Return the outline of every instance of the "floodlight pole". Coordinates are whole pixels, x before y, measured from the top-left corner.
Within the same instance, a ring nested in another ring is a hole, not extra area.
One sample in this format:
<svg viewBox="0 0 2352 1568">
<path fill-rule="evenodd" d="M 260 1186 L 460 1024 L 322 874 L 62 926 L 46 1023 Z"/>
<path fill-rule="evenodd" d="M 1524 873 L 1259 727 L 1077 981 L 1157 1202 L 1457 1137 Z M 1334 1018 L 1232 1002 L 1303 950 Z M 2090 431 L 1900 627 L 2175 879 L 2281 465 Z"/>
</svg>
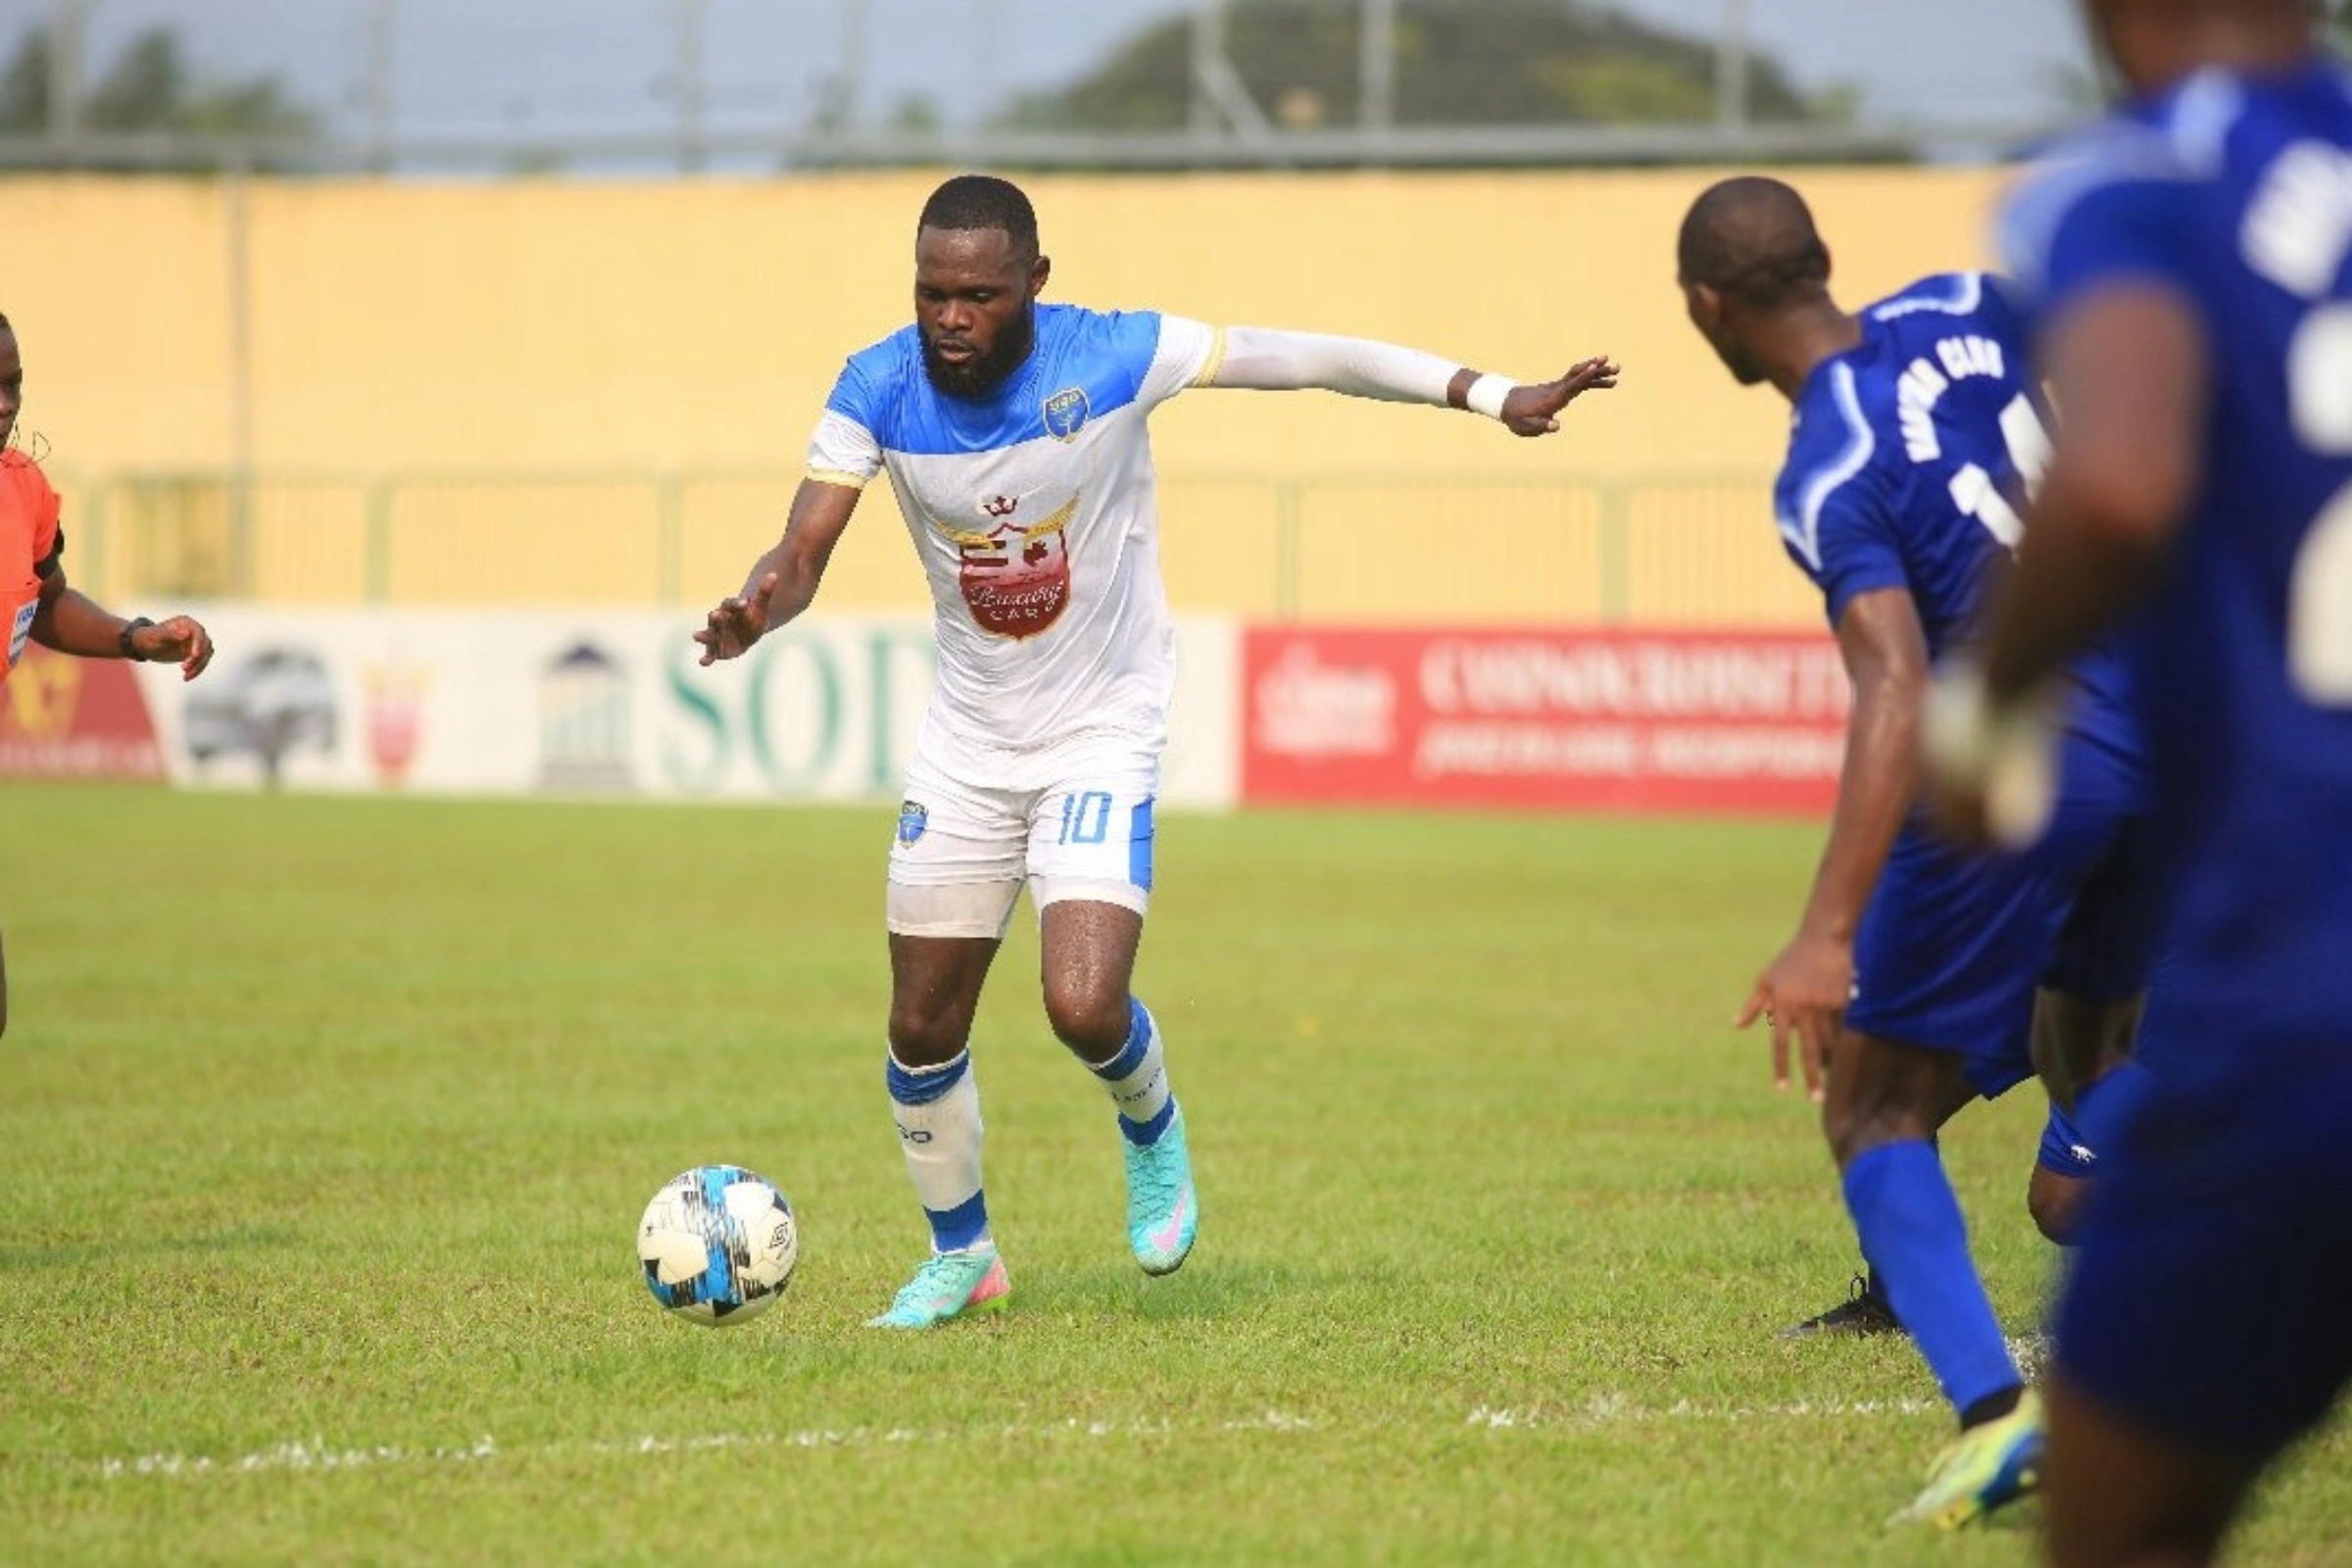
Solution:
<svg viewBox="0 0 2352 1568">
<path fill-rule="evenodd" d="M 1382 132 L 1392 127 L 1395 116 L 1396 0 L 1362 0 L 1359 26 L 1359 124 L 1365 132 Z"/>
<path fill-rule="evenodd" d="M 1719 126 L 1727 132 L 1744 131 L 1749 120 L 1749 76 L 1750 57 L 1747 35 L 1747 0 L 1724 0 L 1722 27 L 1717 54 L 1717 115 Z"/>
<path fill-rule="evenodd" d="M 673 0 L 674 47 L 673 88 L 677 118 L 677 158 L 681 172 L 699 172 L 705 165 L 707 152 L 704 136 L 704 116 L 707 86 L 704 66 L 703 31 L 707 0 Z"/>
<path fill-rule="evenodd" d="M 50 138 L 63 150 L 78 135 L 84 76 L 83 61 L 86 21 L 97 0 L 53 0 L 48 41 L 48 111 Z"/>
<path fill-rule="evenodd" d="M 395 162 L 397 31 L 401 0 L 374 0 L 368 16 L 368 73 L 366 90 L 370 167 L 378 173 L 390 173 Z"/>
<path fill-rule="evenodd" d="M 1217 136 L 1222 125 L 1247 144 L 1266 141 L 1272 128 L 1229 56 L 1226 35 L 1226 0 L 1199 0 L 1194 35 L 1191 123 L 1195 138 L 1205 139 Z"/>
<path fill-rule="evenodd" d="M 841 19 L 841 84 L 838 134 L 847 135 L 855 132 L 860 121 L 869 50 L 868 0 L 843 0 Z"/>
<path fill-rule="evenodd" d="M 1223 59 L 1225 47 L 1225 17 L 1223 0 L 1198 0 L 1193 36 L 1190 111 L 1191 128 L 1196 135 L 1204 137 L 1214 134 L 1220 122 L 1211 88 L 1217 64 Z"/>
</svg>

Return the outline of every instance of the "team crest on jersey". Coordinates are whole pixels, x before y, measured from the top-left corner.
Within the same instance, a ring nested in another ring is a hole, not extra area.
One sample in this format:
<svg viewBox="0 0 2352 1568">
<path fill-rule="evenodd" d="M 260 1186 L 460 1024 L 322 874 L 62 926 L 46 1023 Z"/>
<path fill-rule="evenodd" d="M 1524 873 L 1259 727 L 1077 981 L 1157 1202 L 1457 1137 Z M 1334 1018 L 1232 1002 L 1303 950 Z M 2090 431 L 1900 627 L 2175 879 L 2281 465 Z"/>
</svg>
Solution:
<svg viewBox="0 0 2352 1568">
<path fill-rule="evenodd" d="M 1064 531 L 1079 503 L 1076 496 L 1044 520 L 1026 527 L 1006 521 L 987 534 L 960 533 L 956 536 L 960 555 L 958 577 L 960 589 L 977 625 L 991 634 L 1020 639 L 1043 633 L 1060 616 L 1068 601 L 1072 585 Z"/>
<path fill-rule="evenodd" d="M 896 834 L 898 842 L 904 846 L 911 846 L 922 837 L 927 827 L 927 807 L 909 800 L 903 802 Z"/>
<path fill-rule="evenodd" d="M 1053 394 L 1043 405 L 1043 421 L 1047 431 L 1057 439 L 1065 442 L 1073 440 L 1088 420 L 1091 411 L 1087 396 L 1083 388 L 1071 387 Z"/>
</svg>

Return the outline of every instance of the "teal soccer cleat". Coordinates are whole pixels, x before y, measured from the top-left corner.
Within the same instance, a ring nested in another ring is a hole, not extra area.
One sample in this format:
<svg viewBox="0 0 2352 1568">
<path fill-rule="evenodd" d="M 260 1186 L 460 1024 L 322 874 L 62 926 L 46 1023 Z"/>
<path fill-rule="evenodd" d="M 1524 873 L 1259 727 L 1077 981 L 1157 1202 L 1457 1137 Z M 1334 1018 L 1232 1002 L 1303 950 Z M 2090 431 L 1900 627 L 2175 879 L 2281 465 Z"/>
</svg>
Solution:
<svg viewBox="0 0 2352 1568">
<path fill-rule="evenodd" d="M 2044 1434 L 2041 1406 L 2037 1395 L 2029 1389 L 2011 1414 L 1966 1431 L 1937 1456 L 1925 1489 L 1911 1505 L 1889 1520 L 1890 1525 L 1927 1521 L 1946 1530 L 1959 1529 L 1985 1517 L 2007 1503 L 2038 1490 Z"/>
<path fill-rule="evenodd" d="M 1138 1262 L 1149 1275 L 1166 1275 L 1181 1267 L 1193 1246 L 1198 1233 L 1198 1207 L 1186 1139 L 1186 1122 L 1178 1107 L 1156 1142 L 1149 1146 L 1125 1145 L 1129 1244 Z"/>
<path fill-rule="evenodd" d="M 961 1316 L 1001 1309 L 1009 1296 L 1009 1278 L 995 1245 L 985 1242 L 975 1248 L 936 1253 L 919 1266 L 910 1282 L 897 1294 L 889 1310 L 867 1322 L 869 1327 L 909 1330 L 927 1329 Z"/>
</svg>

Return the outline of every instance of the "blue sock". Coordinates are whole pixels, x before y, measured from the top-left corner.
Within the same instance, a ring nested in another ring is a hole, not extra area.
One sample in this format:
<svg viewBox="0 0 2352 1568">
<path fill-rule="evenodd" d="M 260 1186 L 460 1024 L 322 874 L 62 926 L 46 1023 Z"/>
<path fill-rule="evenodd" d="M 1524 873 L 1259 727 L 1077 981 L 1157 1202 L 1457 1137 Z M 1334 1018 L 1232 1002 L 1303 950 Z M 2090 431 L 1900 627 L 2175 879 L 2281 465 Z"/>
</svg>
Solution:
<svg viewBox="0 0 2352 1568">
<path fill-rule="evenodd" d="M 1843 1192 L 1864 1253 L 1896 1315 L 1912 1336 L 1954 1409 L 1964 1411 L 2023 1384 L 1968 1250 L 1965 1220 L 1935 1149 L 1925 1141 L 1901 1141 L 1868 1151 L 1853 1160 L 1843 1175 Z"/>
</svg>

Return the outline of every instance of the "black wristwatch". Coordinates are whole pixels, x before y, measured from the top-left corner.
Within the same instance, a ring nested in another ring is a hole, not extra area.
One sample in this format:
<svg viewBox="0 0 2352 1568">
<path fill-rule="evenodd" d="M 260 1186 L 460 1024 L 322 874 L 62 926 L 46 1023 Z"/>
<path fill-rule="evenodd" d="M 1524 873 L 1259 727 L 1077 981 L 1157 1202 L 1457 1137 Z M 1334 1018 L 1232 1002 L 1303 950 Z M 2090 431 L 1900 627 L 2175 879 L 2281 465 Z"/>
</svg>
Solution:
<svg viewBox="0 0 2352 1568">
<path fill-rule="evenodd" d="M 124 624 L 120 633 L 119 644 L 121 655 L 123 659 L 135 661 L 139 658 L 134 646 L 134 634 L 139 629 L 153 626 L 155 621 L 140 615 L 131 619 Z"/>
</svg>

